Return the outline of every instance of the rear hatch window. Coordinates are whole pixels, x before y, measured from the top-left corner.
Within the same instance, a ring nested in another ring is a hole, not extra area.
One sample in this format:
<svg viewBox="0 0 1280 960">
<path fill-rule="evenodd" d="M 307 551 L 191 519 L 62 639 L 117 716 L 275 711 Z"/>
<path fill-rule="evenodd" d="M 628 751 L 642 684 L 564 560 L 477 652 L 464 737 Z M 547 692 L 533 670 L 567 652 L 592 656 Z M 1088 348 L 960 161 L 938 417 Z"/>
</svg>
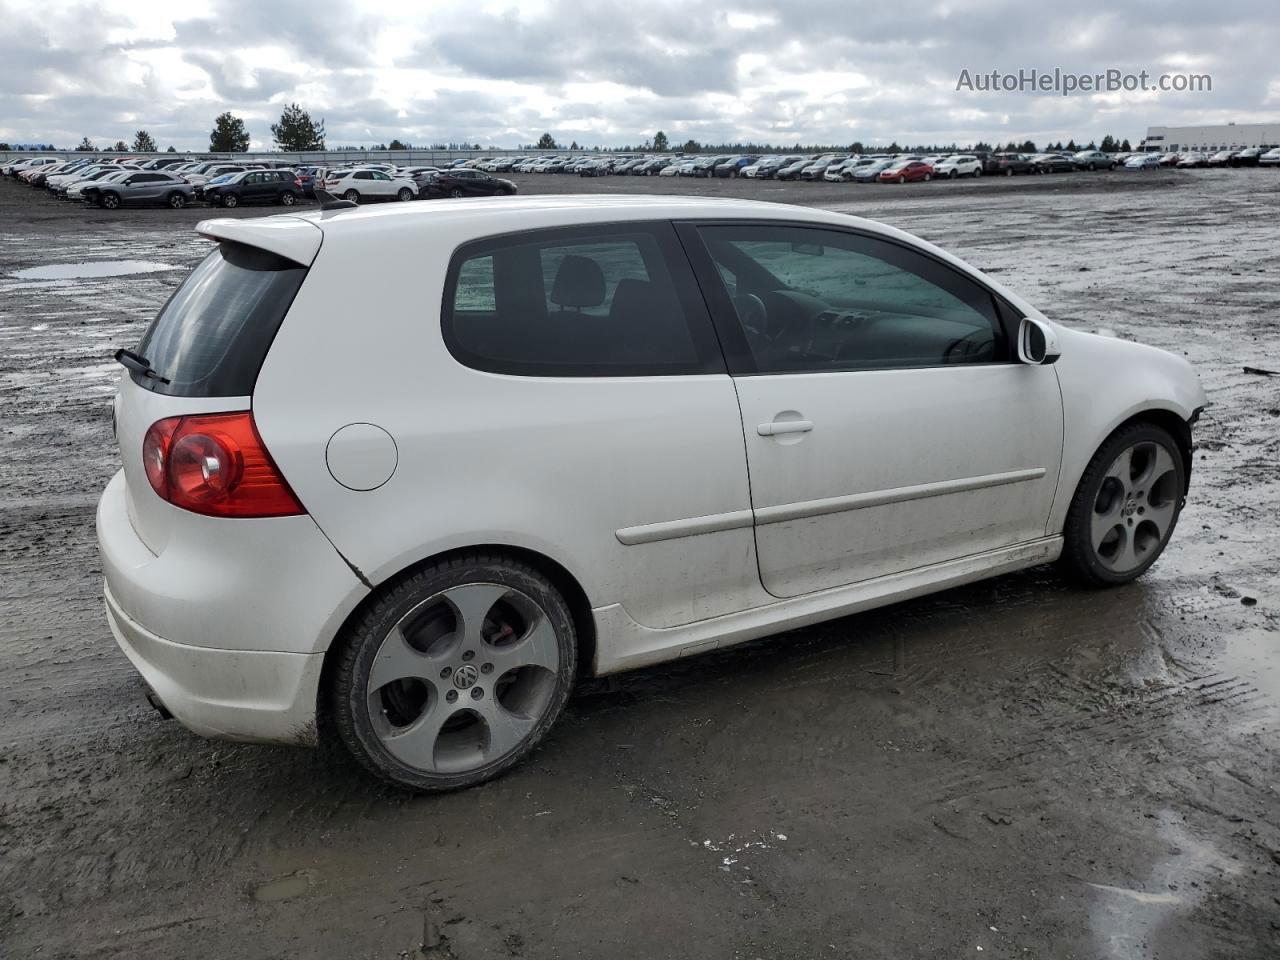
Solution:
<svg viewBox="0 0 1280 960">
<path fill-rule="evenodd" d="M 137 350 L 168 383 L 131 373 L 135 384 L 158 393 L 184 397 L 237 397 L 250 395 L 266 353 L 307 272 L 307 268 L 273 253 L 230 241 L 220 241 L 218 248 L 199 264 L 168 301 L 143 336 Z"/>
</svg>

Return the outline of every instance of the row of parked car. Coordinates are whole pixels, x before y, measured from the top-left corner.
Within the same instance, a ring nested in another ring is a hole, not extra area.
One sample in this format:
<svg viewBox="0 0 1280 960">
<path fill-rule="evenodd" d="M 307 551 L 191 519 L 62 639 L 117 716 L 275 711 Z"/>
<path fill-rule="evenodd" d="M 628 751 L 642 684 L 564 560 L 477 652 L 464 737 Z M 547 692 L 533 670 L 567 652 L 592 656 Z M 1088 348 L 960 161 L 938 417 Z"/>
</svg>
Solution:
<svg viewBox="0 0 1280 960">
<path fill-rule="evenodd" d="M 490 173 L 566 173 L 592 177 L 608 175 L 706 177 L 791 180 L 823 180 L 829 182 L 906 182 L 989 175 L 1043 174 L 1076 171 L 1153 169 L 1162 166 L 1219 166 L 1280 165 L 1280 149 L 1255 148 L 1241 151 L 1225 151 L 1211 156 L 1198 154 L 1112 153 L 1092 149 L 1069 153 L 1019 153 L 903 154 L 723 155 L 560 155 L 533 157 L 512 157 L 464 161 Z"/>
<path fill-rule="evenodd" d="M 389 163 L 355 164 L 343 167 L 299 166 L 270 161 L 246 162 L 181 158 L 103 157 L 66 160 L 48 156 L 19 159 L 0 167 L 2 175 L 42 189 L 61 199 L 85 202 L 108 209 L 139 205 L 163 205 L 176 209 L 198 202 L 229 208 L 249 203 L 272 203 L 288 206 L 314 196 L 317 188 L 357 203 L 368 200 L 408 200 L 447 197 L 508 195 L 516 193 L 516 184 L 470 168 L 424 166 L 401 168 Z"/>
</svg>

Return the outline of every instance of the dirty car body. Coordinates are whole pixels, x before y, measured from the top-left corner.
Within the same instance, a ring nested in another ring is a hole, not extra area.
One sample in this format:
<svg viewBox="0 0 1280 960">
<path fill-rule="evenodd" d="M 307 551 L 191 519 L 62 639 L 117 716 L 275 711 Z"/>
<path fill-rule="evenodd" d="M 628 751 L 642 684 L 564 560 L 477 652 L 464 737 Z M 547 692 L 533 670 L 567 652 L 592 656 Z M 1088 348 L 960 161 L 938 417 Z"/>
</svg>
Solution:
<svg viewBox="0 0 1280 960">
<path fill-rule="evenodd" d="M 1099 586 L 1137 577 L 1166 544 L 1189 481 L 1190 428 L 1205 399 L 1186 361 L 1150 347 L 1060 327 L 1008 289 L 942 250 L 882 223 L 803 207 L 694 198 L 570 197 L 472 200 L 201 223 L 199 231 L 218 243 L 128 354 L 114 409 L 123 467 L 104 491 L 97 515 L 108 618 L 118 642 L 166 709 L 197 734 L 299 744 L 335 735 L 377 776 L 416 790 L 453 789 L 502 773 L 547 733 L 578 674 L 608 674 L 720 647 L 1060 558 Z M 351 317 L 378 358 L 370 365 L 352 354 Z M 368 311 L 368 285 L 378 286 L 385 308 Z"/>
</svg>

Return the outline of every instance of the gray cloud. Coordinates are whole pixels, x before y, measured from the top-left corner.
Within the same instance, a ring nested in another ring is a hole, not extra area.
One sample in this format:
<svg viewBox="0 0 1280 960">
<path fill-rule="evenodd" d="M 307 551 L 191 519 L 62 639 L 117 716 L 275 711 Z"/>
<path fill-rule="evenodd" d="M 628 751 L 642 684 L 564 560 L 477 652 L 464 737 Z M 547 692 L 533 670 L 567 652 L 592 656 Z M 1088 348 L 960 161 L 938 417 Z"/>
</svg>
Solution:
<svg viewBox="0 0 1280 960">
<path fill-rule="evenodd" d="M 674 140 L 808 142 L 964 142 L 987 139 L 1138 137 L 1147 125 L 1274 118 L 1280 87 L 1280 30 L 1272 0 L 1213 5 L 1183 0 L 1121 4 L 1111 0 L 1080 0 L 1056 5 L 1004 0 L 912 8 L 868 2 L 834 5 L 828 0 L 734 0 L 732 16 L 722 6 L 670 0 L 553 0 L 536 13 L 513 6 L 504 13 L 464 6 L 422 11 L 360 0 L 318 6 L 313 0 L 215 0 L 177 11 L 171 40 L 162 29 L 149 39 L 108 42 L 130 18 L 94 3 L 1 1 L 0 139 L 73 144 L 86 134 L 100 142 L 129 139 L 139 126 L 182 148 L 202 148 L 215 115 L 228 108 L 245 118 L 255 140 L 269 142 L 268 126 L 291 99 L 325 120 L 330 143 L 471 141 L 507 145 L 533 141 L 546 129 L 562 141 L 635 143 L 661 128 Z M 1163 94 L 1143 100 L 954 91 L 958 72 L 1056 67 L 1075 72 L 1188 69 L 1213 75 L 1212 93 Z M 262 61 L 261 47 L 282 47 L 296 65 Z M 171 72 L 174 61 L 197 67 L 208 85 Z"/>
</svg>

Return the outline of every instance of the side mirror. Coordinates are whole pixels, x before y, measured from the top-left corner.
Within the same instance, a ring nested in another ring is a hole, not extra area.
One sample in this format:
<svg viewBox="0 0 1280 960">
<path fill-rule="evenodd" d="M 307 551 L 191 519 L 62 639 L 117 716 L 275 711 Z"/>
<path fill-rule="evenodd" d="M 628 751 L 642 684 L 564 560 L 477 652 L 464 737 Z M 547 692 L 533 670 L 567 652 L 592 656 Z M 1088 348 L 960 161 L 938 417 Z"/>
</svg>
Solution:
<svg viewBox="0 0 1280 960">
<path fill-rule="evenodd" d="M 1060 352 L 1055 333 L 1047 323 L 1031 318 L 1024 318 L 1021 322 L 1018 334 L 1017 352 L 1020 362 L 1033 365 L 1052 364 L 1059 358 Z"/>
</svg>

